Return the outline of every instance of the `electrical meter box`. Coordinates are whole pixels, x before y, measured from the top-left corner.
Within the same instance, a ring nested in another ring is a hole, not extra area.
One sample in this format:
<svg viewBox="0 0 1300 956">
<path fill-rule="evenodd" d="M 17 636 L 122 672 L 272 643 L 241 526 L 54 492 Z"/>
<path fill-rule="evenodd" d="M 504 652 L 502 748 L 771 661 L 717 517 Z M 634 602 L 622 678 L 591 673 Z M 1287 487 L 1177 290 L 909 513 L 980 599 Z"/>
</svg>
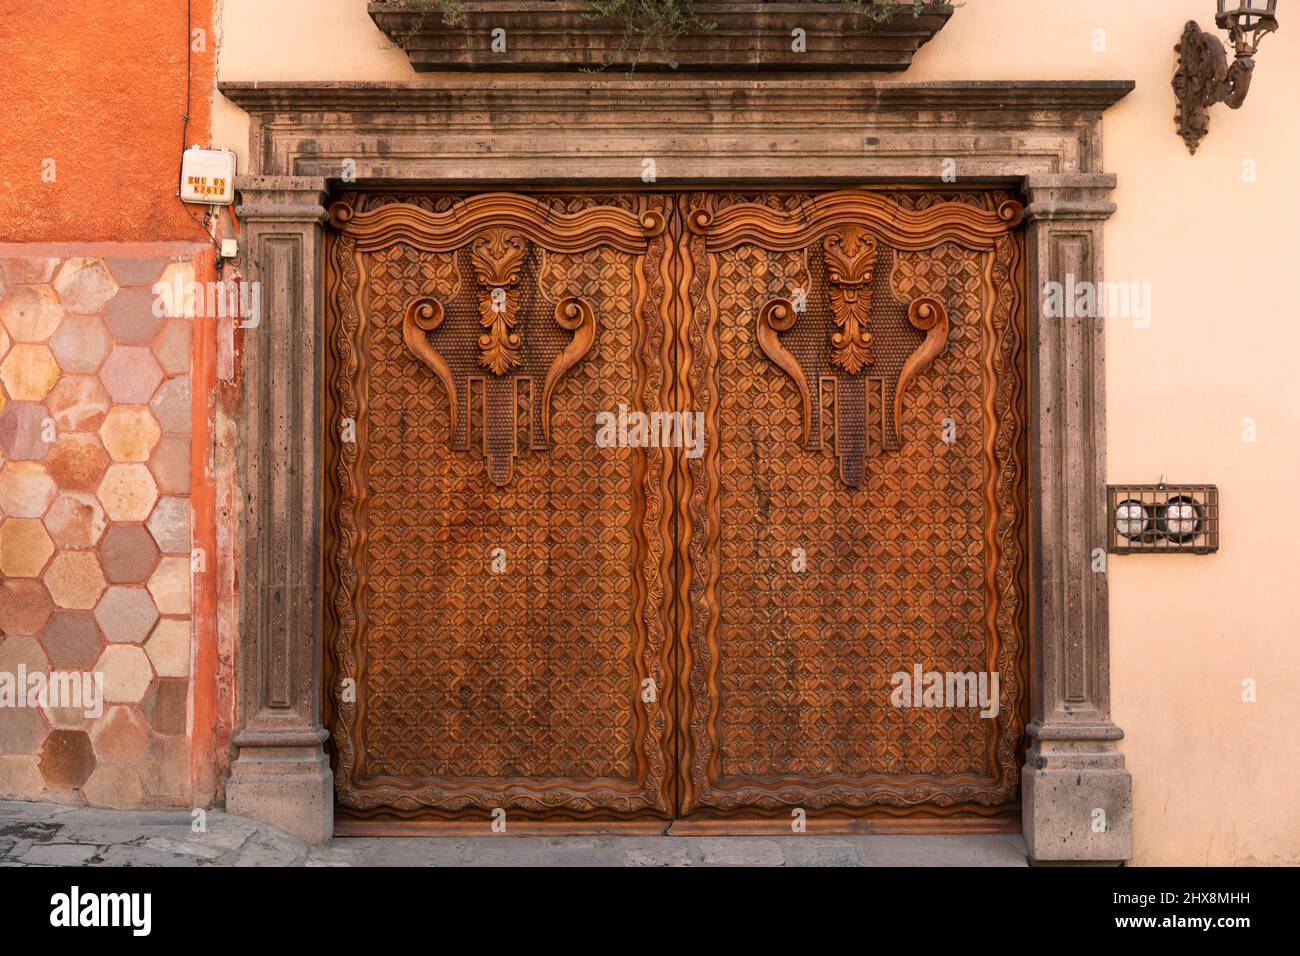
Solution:
<svg viewBox="0 0 1300 956">
<path fill-rule="evenodd" d="M 183 153 L 181 176 L 180 197 L 184 202 L 217 205 L 228 205 L 233 202 L 234 194 L 233 183 L 236 166 L 236 157 L 233 151 L 226 149 L 206 149 L 194 146 Z"/>
</svg>

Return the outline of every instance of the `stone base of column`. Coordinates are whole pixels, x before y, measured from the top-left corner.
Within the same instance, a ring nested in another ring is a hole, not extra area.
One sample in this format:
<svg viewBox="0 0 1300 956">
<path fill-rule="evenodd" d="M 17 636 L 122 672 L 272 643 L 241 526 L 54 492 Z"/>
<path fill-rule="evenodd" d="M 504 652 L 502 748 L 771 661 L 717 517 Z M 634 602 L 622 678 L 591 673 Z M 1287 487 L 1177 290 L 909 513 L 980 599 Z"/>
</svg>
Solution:
<svg viewBox="0 0 1300 956">
<path fill-rule="evenodd" d="M 1021 775 L 1023 835 L 1033 864 L 1069 863 L 1117 865 L 1132 858 L 1132 777 L 1125 768 L 1123 755 L 1113 746 L 1123 733 L 1111 724 L 1092 728 L 1029 728 L 1033 739 Z"/>
<path fill-rule="evenodd" d="M 226 791 L 226 811 L 268 824 L 312 844 L 322 843 L 332 836 L 334 799 L 332 771 L 320 744 L 309 746 L 241 746 L 240 754 L 233 763 Z"/>
</svg>

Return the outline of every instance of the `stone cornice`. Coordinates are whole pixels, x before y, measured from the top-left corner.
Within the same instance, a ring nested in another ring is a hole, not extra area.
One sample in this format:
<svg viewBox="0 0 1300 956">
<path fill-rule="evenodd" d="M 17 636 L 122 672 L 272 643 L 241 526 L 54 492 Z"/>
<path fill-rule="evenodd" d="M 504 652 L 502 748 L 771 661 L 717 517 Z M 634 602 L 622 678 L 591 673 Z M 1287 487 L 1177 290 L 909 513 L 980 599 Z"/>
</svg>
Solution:
<svg viewBox="0 0 1300 956">
<path fill-rule="evenodd" d="M 597 68 L 688 71 L 693 70 L 804 71 L 817 69 L 895 71 L 908 69 L 916 50 L 941 30 L 955 11 L 950 4 L 926 3 L 914 9 L 910 2 L 894 16 L 875 24 L 846 4 L 755 0 L 700 0 L 691 11 L 710 27 L 643 44 L 619 16 L 602 17 L 584 0 L 462 0 L 458 25 L 448 25 L 436 7 L 397 0 L 369 3 L 370 18 L 403 50 L 418 73 L 446 69 L 570 71 Z M 795 51 L 791 39 L 795 29 L 802 30 L 803 48 Z M 506 42 L 493 48 L 494 31 Z"/>
<path fill-rule="evenodd" d="M 432 82 L 227 82 L 221 92 L 251 113 L 249 167 L 243 174 L 443 182 L 640 182 L 644 161 L 654 159 L 658 180 L 678 183 L 801 178 L 810 181 L 939 180 L 945 163 L 955 162 L 961 182 L 1005 182 L 1032 174 L 1099 173 L 1101 113 L 1134 87 L 1127 81 L 1051 81 L 881 82 L 843 75 L 770 79 L 683 76 L 646 78 L 441 74 Z"/>
<path fill-rule="evenodd" d="M 837 76 L 807 76 L 767 79 L 678 76 L 668 78 L 574 77 L 518 74 L 502 75 L 439 74 L 436 82 L 230 81 L 218 84 L 224 96 L 251 113 L 299 113 L 325 111 L 372 111 L 415 113 L 444 109 L 453 103 L 463 110 L 475 102 L 502 104 L 522 111 L 590 109 L 602 107 L 644 110 L 720 108 L 735 110 L 760 107 L 775 109 L 814 106 L 818 112 L 834 111 L 950 109 L 954 110 L 1071 111 L 1099 114 L 1134 89 L 1134 81 L 968 81 L 934 82 L 879 81 Z"/>
</svg>

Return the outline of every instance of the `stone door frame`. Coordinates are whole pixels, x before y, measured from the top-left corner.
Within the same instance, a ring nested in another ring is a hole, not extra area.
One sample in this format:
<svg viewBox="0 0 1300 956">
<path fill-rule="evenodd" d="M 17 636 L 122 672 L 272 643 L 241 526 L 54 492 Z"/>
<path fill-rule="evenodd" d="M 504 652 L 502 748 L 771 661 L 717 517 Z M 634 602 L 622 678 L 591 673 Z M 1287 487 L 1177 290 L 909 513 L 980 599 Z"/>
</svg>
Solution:
<svg viewBox="0 0 1300 956">
<path fill-rule="evenodd" d="M 676 188 L 792 184 L 812 188 L 853 183 L 1008 185 L 1024 195 L 1030 291 L 1071 274 L 1076 282 L 1102 280 L 1103 224 L 1116 208 L 1108 199 L 1116 178 L 1101 171 L 1101 114 L 1134 86 L 1127 81 L 907 83 L 844 78 L 750 79 L 482 76 L 455 73 L 413 83 L 232 82 L 220 91 L 251 114 L 249 170 L 237 178 L 244 278 L 262 282 L 263 313 L 255 327 L 242 330 L 243 410 L 238 476 L 244 509 L 237 534 L 240 644 L 238 719 L 226 807 L 316 842 L 332 835 L 334 795 L 321 720 L 321 359 L 324 282 L 323 237 L 328 189 L 339 182 L 432 184 L 473 189 L 642 185 L 651 160 L 656 182 Z M 1035 862 L 1122 861 L 1131 857 L 1131 779 L 1116 745 L 1123 733 L 1110 719 L 1106 574 L 1091 571 L 1093 551 L 1106 545 L 1104 331 L 1102 318 L 1042 318 L 1042 296 L 1030 294 L 1030 375 L 1032 716 L 1022 781 L 1023 833 Z"/>
</svg>

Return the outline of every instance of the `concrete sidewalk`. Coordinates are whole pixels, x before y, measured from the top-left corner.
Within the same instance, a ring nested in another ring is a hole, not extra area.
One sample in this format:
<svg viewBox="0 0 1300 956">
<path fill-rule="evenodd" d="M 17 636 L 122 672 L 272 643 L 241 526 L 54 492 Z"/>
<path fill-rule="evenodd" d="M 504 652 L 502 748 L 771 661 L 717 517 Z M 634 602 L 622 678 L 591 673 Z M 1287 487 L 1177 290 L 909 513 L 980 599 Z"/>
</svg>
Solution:
<svg viewBox="0 0 1300 956">
<path fill-rule="evenodd" d="M 517 837 L 337 838 L 322 846 L 310 846 L 275 829 L 216 810 L 206 811 L 205 832 L 193 833 L 190 811 L 119 811 L 0 800 L 0 866 L 798 866 L 1027 866 L 1026 849 L 1020 835 L 924 836 L 852 836 L 710 837 L 654 836 Z"/>
</svg>

